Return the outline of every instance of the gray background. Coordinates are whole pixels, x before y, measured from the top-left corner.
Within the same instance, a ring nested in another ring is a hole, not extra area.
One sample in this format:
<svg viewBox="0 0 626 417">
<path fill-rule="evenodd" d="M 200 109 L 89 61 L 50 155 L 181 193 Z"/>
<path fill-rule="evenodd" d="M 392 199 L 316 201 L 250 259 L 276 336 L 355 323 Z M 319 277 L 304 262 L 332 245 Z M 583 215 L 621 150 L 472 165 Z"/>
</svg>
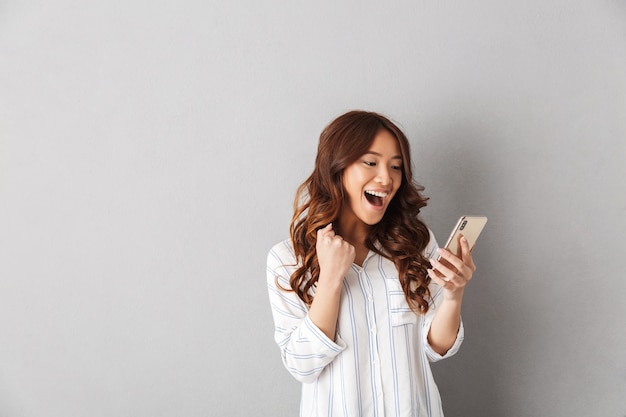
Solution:
<svg viewBox="0 0 626 417">
<path fill-rule="evenodd" d="M 423 216 L 442 242 L 460 214 L 486 214 L 490 220 L 474 254 L 479 268 L 467 292 L 464 313 L 467 337 L 459 355 L 434 366 L 448 416 L 626 416 L 626 284 L 624 254 L 626 235 L 626 5 L 625 1 L 400 1 L 396 2 L 192 1 L 7 1 L 0 1 L 0 416 L 296 416 L 299 386 L 281 366 L 265 286 L 265 256 L 271 245 L 287 236 L 295 188 L 312 170 L 318 133 L 336 115 L 353 108 L 379 111 L 398 121 L 412 141 L 416 177 L 432 199 Z"/>
</svg>

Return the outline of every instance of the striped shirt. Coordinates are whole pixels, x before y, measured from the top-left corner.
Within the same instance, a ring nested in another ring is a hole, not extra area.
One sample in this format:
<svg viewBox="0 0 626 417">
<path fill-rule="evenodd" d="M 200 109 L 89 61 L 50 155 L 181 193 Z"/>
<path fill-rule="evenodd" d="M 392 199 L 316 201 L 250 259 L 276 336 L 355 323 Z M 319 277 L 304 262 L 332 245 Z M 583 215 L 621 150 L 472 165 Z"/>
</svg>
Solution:
<svg viewBox="0 0 626 417">
<path fill-rule="evenodd" d="M 345 417 L 421 416 L 438 417 L 443 416 L 440 396 L 428 363 L 454 355 L 459 349 L 464 333 L 462 323 L 453 347 L 443 356 L 435 352 L 428 343 L 427 336 L 438 304 L 443 294 L 441 287 L 433 283 L 430 288 L 433 299 L 428 314 L 418 315 L 411 311 L 399 281 L 397 269 L 392 261 L 370 251 L 361 267 L 353 264 L 345 278 L 341 294 L 336 339 L 332 341 L 309 319 L 307 307 L 294 292 L 281 290 L 278 286 L 289 288 L 289 278 L 295 269 L 295 255 L 289 239 L 274 246 L 269 253 L 267 265 L 267 283 L 275 327 L 274 338 L 280 349 L 285 367 L 302 385 L 300 416 Z M 437 245 L 432 232 L 430 242 L 425 251 L 425 256 L 434 257 Z"/>
</svg>

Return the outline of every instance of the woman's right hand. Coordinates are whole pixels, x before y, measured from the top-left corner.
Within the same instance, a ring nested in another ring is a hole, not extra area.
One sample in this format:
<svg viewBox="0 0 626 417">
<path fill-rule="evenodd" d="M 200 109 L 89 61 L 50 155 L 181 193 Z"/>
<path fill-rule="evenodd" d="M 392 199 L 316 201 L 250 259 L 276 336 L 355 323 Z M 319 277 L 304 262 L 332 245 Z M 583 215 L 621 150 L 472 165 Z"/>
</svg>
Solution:
<svg viewBox="0 0 626 417">
<path fill-rule="evenodd" d="M 329 285 L 335 287 L 340 287 L 346 274 L 355 260 L 356 252 L 354 247 L 340 236 L 335 234 L 331 223 L 317 232 L 316 252 L 320 269 L 320 274 L 318 280 L 318 285 Z"/>
<path fill-rule="evenodd" d="M 309 316 L 312 322 L 331 340 L 336 340 L 336 331 L 341 293 L 344 277 L 354 261 L 356 254 L 355 248 L 341 237 L 335 234 L 331 223 L 317 232 L 316 250 L 320 271 L 313 301 L 309 310 Z"/>
</svg>

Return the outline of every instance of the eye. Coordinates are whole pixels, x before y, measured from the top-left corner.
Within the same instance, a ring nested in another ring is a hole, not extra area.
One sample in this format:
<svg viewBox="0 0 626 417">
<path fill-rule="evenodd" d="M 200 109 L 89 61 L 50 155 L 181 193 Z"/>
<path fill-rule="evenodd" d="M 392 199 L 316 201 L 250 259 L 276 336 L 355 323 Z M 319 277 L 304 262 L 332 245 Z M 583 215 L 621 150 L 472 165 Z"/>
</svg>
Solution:
<svg viewBox="0 0 626 417">
<path fill-rule="evenodd" d="M 402 171 L 402 165 L 393 165 L 392 164 L 391 169 L 398 171 Z"/>
<path fill-rule="evenodd" d="M 364 160 L 363 162 L 366 166 L 371 167 L 372 167 L 376 166 L 376 162 L 375 162 Z"/>
</svg>

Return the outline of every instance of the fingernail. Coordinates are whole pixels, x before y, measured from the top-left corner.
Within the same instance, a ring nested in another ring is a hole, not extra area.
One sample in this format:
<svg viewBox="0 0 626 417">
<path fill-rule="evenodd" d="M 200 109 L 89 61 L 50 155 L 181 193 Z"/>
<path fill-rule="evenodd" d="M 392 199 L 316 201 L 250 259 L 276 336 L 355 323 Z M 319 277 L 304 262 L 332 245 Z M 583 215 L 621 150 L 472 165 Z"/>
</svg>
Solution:
<svg viewBox="0 0 626 417">
<path fill-rule="evenodd" d="M 463 242 L 467 242 L 467 240 L 464 235 L 463 237 L 462 235 L 461 239 Z"/>
</svg>

